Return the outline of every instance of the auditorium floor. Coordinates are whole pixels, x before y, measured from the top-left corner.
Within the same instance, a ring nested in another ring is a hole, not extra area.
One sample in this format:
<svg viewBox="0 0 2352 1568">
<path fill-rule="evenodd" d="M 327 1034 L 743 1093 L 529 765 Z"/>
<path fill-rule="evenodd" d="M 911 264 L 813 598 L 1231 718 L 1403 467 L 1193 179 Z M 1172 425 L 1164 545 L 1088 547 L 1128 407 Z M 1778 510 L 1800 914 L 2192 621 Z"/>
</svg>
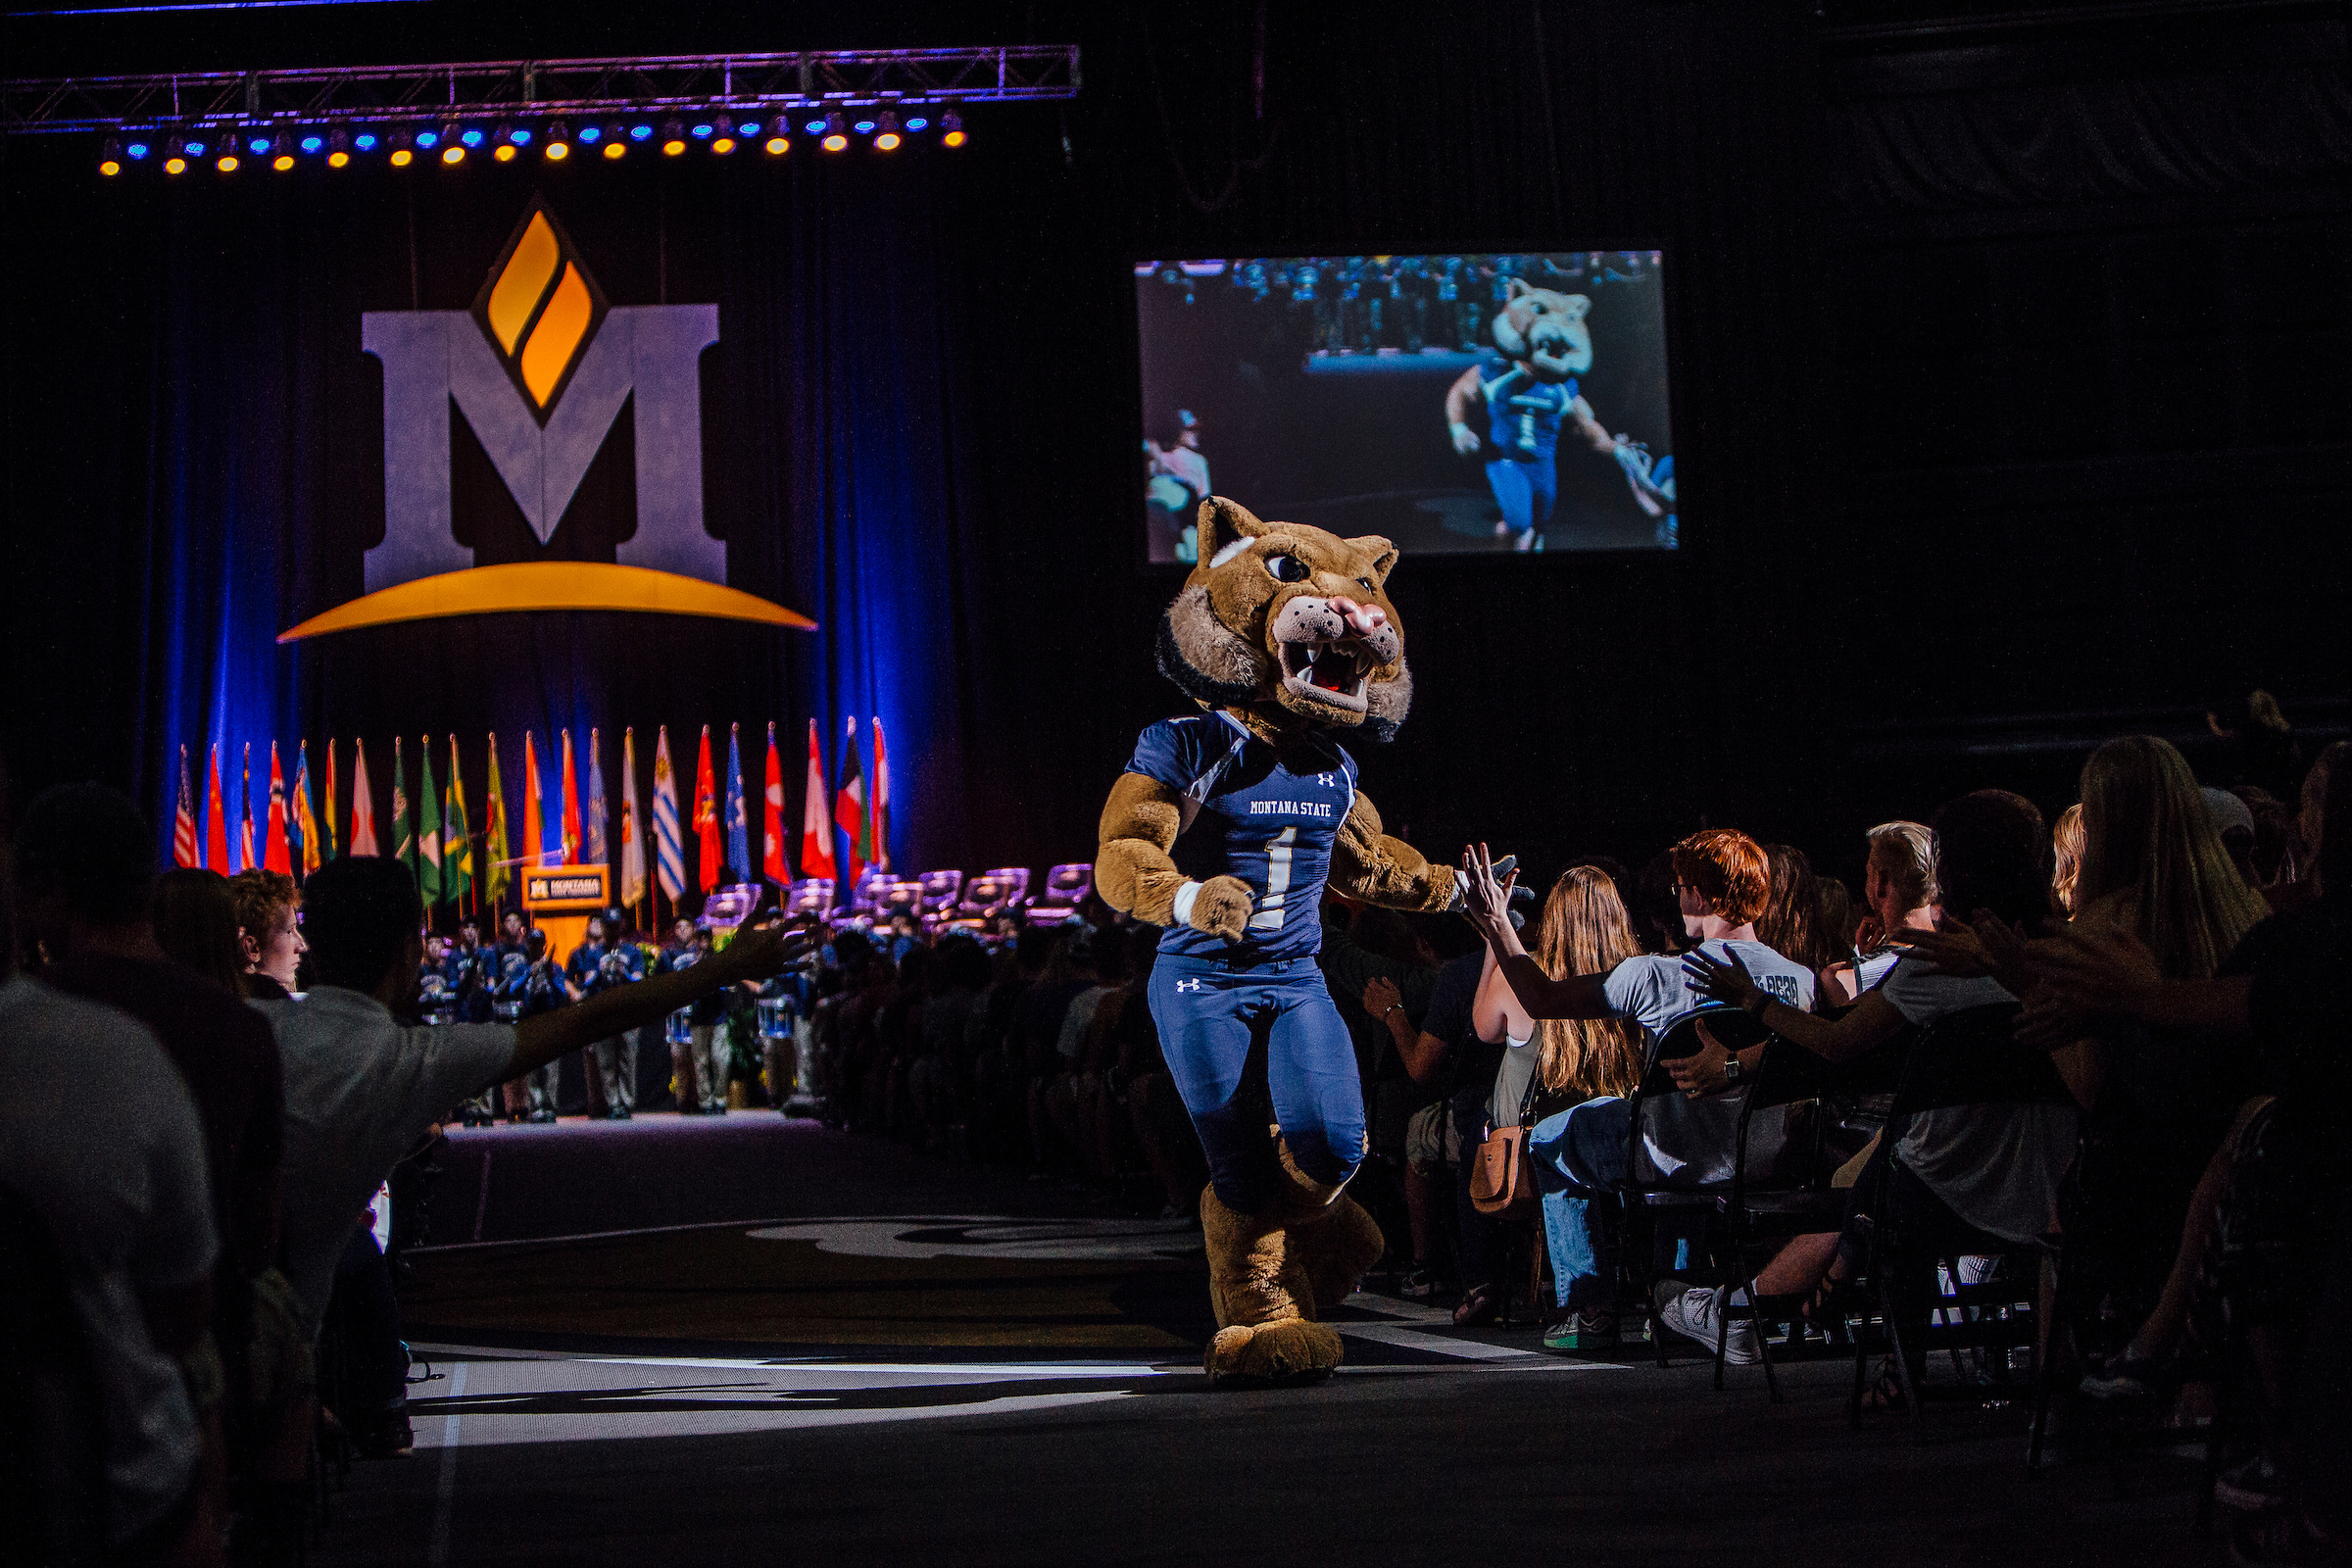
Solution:
<svg viewBox="0 0 2352 1568">
<path fill-rule="evenodd" d="M 725 1167 L 727 1183 L 684 1182 L 691 1222 L 561 1241 L 556 1230 L 425 1252 L 408 1298 L 412 1338 L 437 1377 L 413 1389 L 416 1455 L 351 1469 L 313 1561 L 318 1564 L 854 1562 L 1191 1562 L 1241 1554 L 1296 1560 L 1449 1563 L 1485 1559 L 1781 1563 L 2220 1563 L 2224 1549 L 2192 1537 L 2186 1461 L 2137 1461 L 2120 1486 L 2104 1463 L 2023 1479 L 2023 1413 L 1931 1408 L 1922 1444 L 1902 1430 L 1848 1430 L 1843 1366 L 1820 1361 L 1788 1371 L 1788 1403 L 1770 1405 L 1755 1368 L 1718 1395 L 1699 1361 L 1660 1369 L 1632 1348 L 1613 1362 L 1544 1355 L 1532 1328 L 1456 1333 L 1438 1312 L 1384 1297 L 1357 1297 L 1343 1317 L 1349 1364 L 1320 1389 L 1213 1394 L 1198 1371 L 1203 1290 L 1192 1232 L 1056 1213 L 1053 1189 L 909 1158 L 897 1149 L 768 1118 L 557 1130 L 572 1181 L 624 1157 L 637 1182 L 656 1182 L 673 1156 Z M 501 1203 L 497 1171 L 526 1166 L 528 1129 L 462 1139 L 438 1202 L 471 1219 Z M 465 1180 L 487 1144 L 491 1184 Z"/>
</svg>

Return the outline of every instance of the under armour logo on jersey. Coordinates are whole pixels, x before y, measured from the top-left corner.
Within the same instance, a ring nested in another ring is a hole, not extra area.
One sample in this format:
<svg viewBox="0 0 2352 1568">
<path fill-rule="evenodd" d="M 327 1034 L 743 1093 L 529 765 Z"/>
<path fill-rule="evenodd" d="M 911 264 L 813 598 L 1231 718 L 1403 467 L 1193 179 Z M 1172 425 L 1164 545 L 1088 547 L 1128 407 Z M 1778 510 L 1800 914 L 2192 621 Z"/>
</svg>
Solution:
<svg viewBox="0 0 2352 1568">
<path fill-rule="evenodd" d="M 1198 978 L 1188 978 L 1177 982 L 1175 989 L 1178 993 L 1196 993 L 1204 990 L 1204 981 Z"/>
<path fill-rule="evenodd" d="M 1337 780 L 1334 774 L 1327 772 L 1316 774 L 1316 781 L 1319 787 L 1332 788 L 1337 786 Z"/>
</svg>

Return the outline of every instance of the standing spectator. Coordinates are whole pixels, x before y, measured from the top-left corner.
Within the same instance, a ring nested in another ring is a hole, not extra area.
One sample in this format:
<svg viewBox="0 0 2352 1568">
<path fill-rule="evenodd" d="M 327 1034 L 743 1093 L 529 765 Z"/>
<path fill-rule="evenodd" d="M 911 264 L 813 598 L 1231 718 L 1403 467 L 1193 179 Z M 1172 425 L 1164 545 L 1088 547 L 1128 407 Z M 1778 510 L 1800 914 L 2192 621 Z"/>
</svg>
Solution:
<svg viewBox="0 0 2352 1568">
<path fill-rule="evenodd" d="M 634 944 L 609 940 L 610 925 L 603 916 L 591 915 L 586 924 L 584 941 L 568 957 L 565 977 L 573 1000 L 586 1001 L 617 987 L 643 979 L 643 956 Z M 633 1032 L 594 1042 L 591 1055 L 604 1117 L 614 1120 L 630 1119 L 635 1102 L 637 1042 Z"/>
</svg>

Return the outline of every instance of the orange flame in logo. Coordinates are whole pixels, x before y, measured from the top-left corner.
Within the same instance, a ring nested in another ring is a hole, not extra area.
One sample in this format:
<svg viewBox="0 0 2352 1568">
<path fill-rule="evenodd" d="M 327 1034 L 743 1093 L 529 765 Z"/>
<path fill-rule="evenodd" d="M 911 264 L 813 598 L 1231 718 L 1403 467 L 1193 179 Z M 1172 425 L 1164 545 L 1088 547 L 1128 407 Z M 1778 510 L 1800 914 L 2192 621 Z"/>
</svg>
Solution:
<svg viewBox="0 0 2352 1568">
<path fill-rule="evenodd" d="M 476 313 L 507 368 L 544 420 L 600 321 L 604 309 L 598 289 L 566 239 L 544 207 L 535 207 L 490 278 Z"/>
</svg>

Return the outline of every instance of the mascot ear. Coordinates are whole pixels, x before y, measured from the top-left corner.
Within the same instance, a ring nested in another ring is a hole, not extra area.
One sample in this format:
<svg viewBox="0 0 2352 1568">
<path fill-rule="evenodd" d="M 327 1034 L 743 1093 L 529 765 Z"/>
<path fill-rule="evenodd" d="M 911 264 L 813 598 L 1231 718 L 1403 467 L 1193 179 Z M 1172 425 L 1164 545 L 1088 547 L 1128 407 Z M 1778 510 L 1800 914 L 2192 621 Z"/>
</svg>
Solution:
<svg viewBox="0 0 2352 1568">
<path fill-rule="evenodd" d="M 1212 496 L 1201 503 L 1197 518 L 1198 556 L 1200 564 L 1211 566 L 1222 564 L 1228 550 L 1261 533 L 1265 525 L 1245 508 L 1223 497 Z"/>
<path fill-rule="evenodd" d="M 1379 536 L 1361 536 L 1345 541 L 1348 546 L 1373 558 L 1372 572 L 1376 585 L 1383 586 L 1399 556 L 1398 550 L 1387 539 Z"/>
<path fill-rule="evenodd" d="M 1589 314 L 1592 302 L 1589 296 L 1581 294 L 1565 295 L 1566 305 L 1564 313 L 1571 322 L 1581 320 Z"/>
<path fill-rule="evenodd" d="M 1507 281 L 1506 300 L 1515 300 L 1535 292 L 1523 277 L 1513 276 Z"/>
</svg>

